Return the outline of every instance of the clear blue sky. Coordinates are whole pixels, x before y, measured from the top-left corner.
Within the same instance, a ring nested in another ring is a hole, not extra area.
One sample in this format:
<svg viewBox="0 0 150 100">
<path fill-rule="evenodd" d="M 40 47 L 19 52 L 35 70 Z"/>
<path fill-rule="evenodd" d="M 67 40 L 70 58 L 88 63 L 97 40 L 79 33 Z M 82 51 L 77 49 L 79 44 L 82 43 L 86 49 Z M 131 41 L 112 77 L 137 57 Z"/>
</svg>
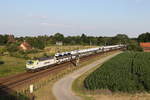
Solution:
<svg viewBox="0 0 150 100">
<path fill-rule="evenodd" d="M 46 34 L 50 35 L 55 33 L 58 32 L 62 33 L 66 35 L 79 35 L 82 33 L 86 33 L 87 35 L 102 36 L 113 36 L 119 33 L 124 33 L 130 36 L 130 37 L 134 37 L 141 33 L 150 31 L 150 0 L 0 0 L 0 34 L 9 33 L 13 34 L 17 36 L 36 35 L 42 35 Z"/>
</svg>

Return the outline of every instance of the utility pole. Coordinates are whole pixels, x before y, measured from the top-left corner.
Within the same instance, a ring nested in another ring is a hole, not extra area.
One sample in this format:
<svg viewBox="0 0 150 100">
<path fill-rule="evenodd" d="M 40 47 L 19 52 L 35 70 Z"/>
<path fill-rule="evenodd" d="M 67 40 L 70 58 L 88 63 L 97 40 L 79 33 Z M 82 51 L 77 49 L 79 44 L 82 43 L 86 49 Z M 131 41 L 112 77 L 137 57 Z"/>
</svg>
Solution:
<svg viewBox="0 0 150 100">
<path fill-rule="evenodd" d="M 92 46 L 92 43 L 90 39 L 90 46 Z"/>
<path fill-rule="evenodd" d="M 78 66 L 80 61 L 80 59 L 79 55 L 77 55 L 76 60 L 76 66 Z"/>
<path fill-rule="evenodd" d="M 76 52 L 78 52 L 76 57 L 76 61 L 75 65 L 78 66 L 79 64 L 80 59 L 80 55 L 78 51 Z M 79 49 L 78 48 L 78 50 L 79 50 Z"/>
</svg>

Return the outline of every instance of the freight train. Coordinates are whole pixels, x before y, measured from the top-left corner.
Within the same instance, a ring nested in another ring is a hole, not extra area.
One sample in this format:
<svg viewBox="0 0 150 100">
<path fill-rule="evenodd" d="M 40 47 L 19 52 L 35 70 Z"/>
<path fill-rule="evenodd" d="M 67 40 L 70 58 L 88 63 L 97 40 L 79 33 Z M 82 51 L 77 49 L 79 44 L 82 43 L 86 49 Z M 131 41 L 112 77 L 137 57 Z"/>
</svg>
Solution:
<svg viewBox="0 0 150 100">
<path fill-rule="evenodd" d="M 54 56 L 42 58 L 38 58 L 33 60 L 28 60 L 26 63 L 26 67 L 27 71 L 31 72 L 35 72 L 40 70 L 45 69 L 49 67 L 51 67 L 55 65 L 63 63 L 69 61 L 76 59 L 78 57 L 82 57 L 97 53 L 101 53 L 113 50 L 117 50 L 125 47 L 125 45 L 114 45 L 110 46 L 105 46 L 94 48 L 84 49 L 80 50 L 76 50 L 68 52 L 56 53 Z"/>
</svg>

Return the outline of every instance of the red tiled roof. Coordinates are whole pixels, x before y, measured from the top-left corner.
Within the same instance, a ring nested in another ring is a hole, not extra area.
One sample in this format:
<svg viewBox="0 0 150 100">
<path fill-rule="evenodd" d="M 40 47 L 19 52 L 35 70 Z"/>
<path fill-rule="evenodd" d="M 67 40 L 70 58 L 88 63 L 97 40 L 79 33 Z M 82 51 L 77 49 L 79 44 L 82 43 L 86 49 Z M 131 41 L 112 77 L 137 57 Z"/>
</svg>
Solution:
<svg viewBox="0 0 150 100">
<path fill-rule="evenodd" d="M 145 48 L 149 47 L 147 48 L 150 48 L 150 42 L 141 42 L 140 45 L 141 47 Z"/>
<path fill-rule="evenodd" d="M 27 47 L 31 47 L 27 42 L 23 42 L 22 44 Z"/>
<path fill-rule="evenodd" d="M 31 45 L 26 42 L 24 42 L 19 46 L 23 45 L 27 50 L 28 48 L 28 50 L 32 48 Z"/>
</svg>

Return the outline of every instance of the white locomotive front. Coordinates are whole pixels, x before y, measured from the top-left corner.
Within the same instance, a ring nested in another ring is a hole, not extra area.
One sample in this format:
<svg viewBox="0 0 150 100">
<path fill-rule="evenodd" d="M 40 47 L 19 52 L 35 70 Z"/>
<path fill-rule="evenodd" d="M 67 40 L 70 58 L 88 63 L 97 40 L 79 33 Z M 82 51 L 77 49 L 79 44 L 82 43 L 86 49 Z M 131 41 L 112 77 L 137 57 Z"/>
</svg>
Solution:
<svg viewBox="0 0 150 100">
<path fill-rule="evenodd" d="M 47 57 L 49 58 L 46 57 L 44 58 L 40 58 L 33 60 L 28 60 L 26 64 L 26 69 L 29 71 L 33 71 L 34 69 L 34 71 L 44 68 L 48 67 L 50 65 L 55 65 L 57 63 L 57 59 L 56 61 L 55 57 Z"/>
</svg>

